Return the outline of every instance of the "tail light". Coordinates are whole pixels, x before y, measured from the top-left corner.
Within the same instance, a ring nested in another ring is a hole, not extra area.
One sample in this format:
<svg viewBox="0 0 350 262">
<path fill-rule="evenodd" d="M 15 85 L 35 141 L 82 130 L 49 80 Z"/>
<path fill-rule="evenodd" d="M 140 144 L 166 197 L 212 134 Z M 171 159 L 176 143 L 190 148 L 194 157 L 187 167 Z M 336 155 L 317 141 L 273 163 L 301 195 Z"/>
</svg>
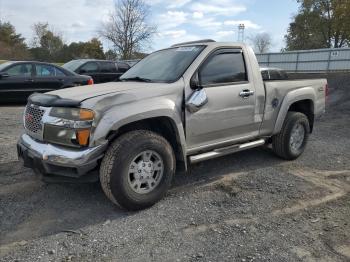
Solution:
<svg viewBox="0 0 350 262">
<path fill-rule="evenodd" d="M 325 86 L 325 97 L 328 98 L 329 94 L 329 89 L 328 82 Z"/>
<path fill-rule="evenodd" d="M 90 78 L 87 83 L 87 85 L 93 85 L 94 83 L 93 79 L 91 78 Z"/>
</svg>

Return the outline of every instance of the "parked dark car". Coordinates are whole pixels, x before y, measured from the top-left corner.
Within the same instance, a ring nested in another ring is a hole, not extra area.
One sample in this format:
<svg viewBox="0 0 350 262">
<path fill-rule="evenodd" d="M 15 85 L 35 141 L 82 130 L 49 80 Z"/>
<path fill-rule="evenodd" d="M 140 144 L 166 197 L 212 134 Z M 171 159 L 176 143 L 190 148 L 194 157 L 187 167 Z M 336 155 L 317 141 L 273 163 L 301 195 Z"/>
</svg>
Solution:
<svg viewBox="0 0 350 262">
<path fill-rule="evenodd" d="M 260 68 L 261 73 L 264 81 L 275 80 L 287 80 L 288 78 L 288 76 L 284 69 L 277 68 Z"/>
<path fill-rule="evenodd" d="M 77 60 L 73 60 L 63 65 L 63 67 L 76 73 L 83 75 L 87 75 L 92 77 L 95 83 L 102 83 L 109 82 L 118 81 L 120 76 L 126 72 L 130 67 L 127 63 L 104 60 L 84 59 Z"/>
<path fill-rule="evenodd" d="M 21 102 L 26 101 L 27 97 L 35 92 L 42 93 L 64 88 L 85 85 L 89 85 L 93 84 L 93 79 L 88 76 L 79 75 L 75 73 L 55 65 L 47 63 L 28 61 L 9 61 L 11 62 L 6 62 L 0 65 L 0 102 Z"/>
<path fill-rule="evenodd" d="M 121 61 L 127 64 L 131 67 L 132 67 L 140 61 L 142 60 L 140 59 L 134 59 L 130 60 L 123 60 Z"/>
</svg>

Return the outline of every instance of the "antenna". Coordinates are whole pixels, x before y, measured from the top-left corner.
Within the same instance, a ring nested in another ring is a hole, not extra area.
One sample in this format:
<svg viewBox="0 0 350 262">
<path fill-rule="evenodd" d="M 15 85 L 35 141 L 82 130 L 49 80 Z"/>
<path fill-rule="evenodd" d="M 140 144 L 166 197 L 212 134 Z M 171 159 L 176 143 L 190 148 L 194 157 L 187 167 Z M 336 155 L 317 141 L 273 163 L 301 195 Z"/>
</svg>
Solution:
<svg viewBox="0 0 350 262">
<path fill-rule="evenodd" d="M 245 24 L 242 23 L 238 25 L 238 37 L 237 41 L 240 42 L 244 42 L 245 39 L 244 38 Z"/>
</svg>

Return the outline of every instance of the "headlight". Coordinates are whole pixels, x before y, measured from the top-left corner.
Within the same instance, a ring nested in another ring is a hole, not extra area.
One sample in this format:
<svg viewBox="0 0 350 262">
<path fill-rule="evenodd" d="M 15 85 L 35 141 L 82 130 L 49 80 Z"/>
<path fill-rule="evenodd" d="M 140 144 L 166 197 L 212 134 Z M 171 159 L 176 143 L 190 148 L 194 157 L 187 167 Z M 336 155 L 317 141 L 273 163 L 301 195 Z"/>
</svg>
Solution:
<svg viewBox="0 0 350 262">
<path fill-rule="evenodd" d="M 50 116 L 56 118 L 45 125 L 44 132 L 44 140 L 48 142 L 64 145 L 72 146 L 77 147 L 83 146 L 87 146 L 89 142 L 90 135 L 92 124 L 94 117 L 94 113 L 92 110 L 76 108 L 68 108 L 56 107 L 51 109 Z"/>
<path fill-rule="evenodd" d="M 93 120 L 94 118 L 94 113 L 93 111 L 88 109 L 74 108 L 56 107 L 52 108 L 50 112 L 50 116 L 68 120 L 79 121 Z"/>
</svg>

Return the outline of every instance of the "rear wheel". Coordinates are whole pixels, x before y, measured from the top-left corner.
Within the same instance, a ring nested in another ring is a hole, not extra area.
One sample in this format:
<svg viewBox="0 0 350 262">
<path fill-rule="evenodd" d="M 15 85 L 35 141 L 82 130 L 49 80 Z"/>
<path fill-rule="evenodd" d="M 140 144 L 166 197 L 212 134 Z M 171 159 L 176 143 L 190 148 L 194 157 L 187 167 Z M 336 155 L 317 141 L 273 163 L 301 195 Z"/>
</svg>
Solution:
<svg viewBox="0 0 350 262">
<path fill-rule="evenodd" d="M 101 164 L 100 173 L 100 180 L 103 189 L 108 198 L 116 204 L 129 210 L 137 210 L 149 207 L 158 201 L 163 197 L 170 186 L 175 170 L 175 157 L 171 146 L 167 140 L 161 136 L 150 131 L 143 130 L 139 130 L 124 134 L 111 144 Z"/>
<path fill-rule="evenodd" d="M 308 139 L 310 131 L 310 127 L 308 119 L 305 114 L 298 112 L 288 112 L 282 128 L 279 134 L 272 137 L 272 147 L 275 154 L 284 159 L 288 160 L 292 160 L 298 158 L 302 154 L 305 149 Z"/>
</svg>

